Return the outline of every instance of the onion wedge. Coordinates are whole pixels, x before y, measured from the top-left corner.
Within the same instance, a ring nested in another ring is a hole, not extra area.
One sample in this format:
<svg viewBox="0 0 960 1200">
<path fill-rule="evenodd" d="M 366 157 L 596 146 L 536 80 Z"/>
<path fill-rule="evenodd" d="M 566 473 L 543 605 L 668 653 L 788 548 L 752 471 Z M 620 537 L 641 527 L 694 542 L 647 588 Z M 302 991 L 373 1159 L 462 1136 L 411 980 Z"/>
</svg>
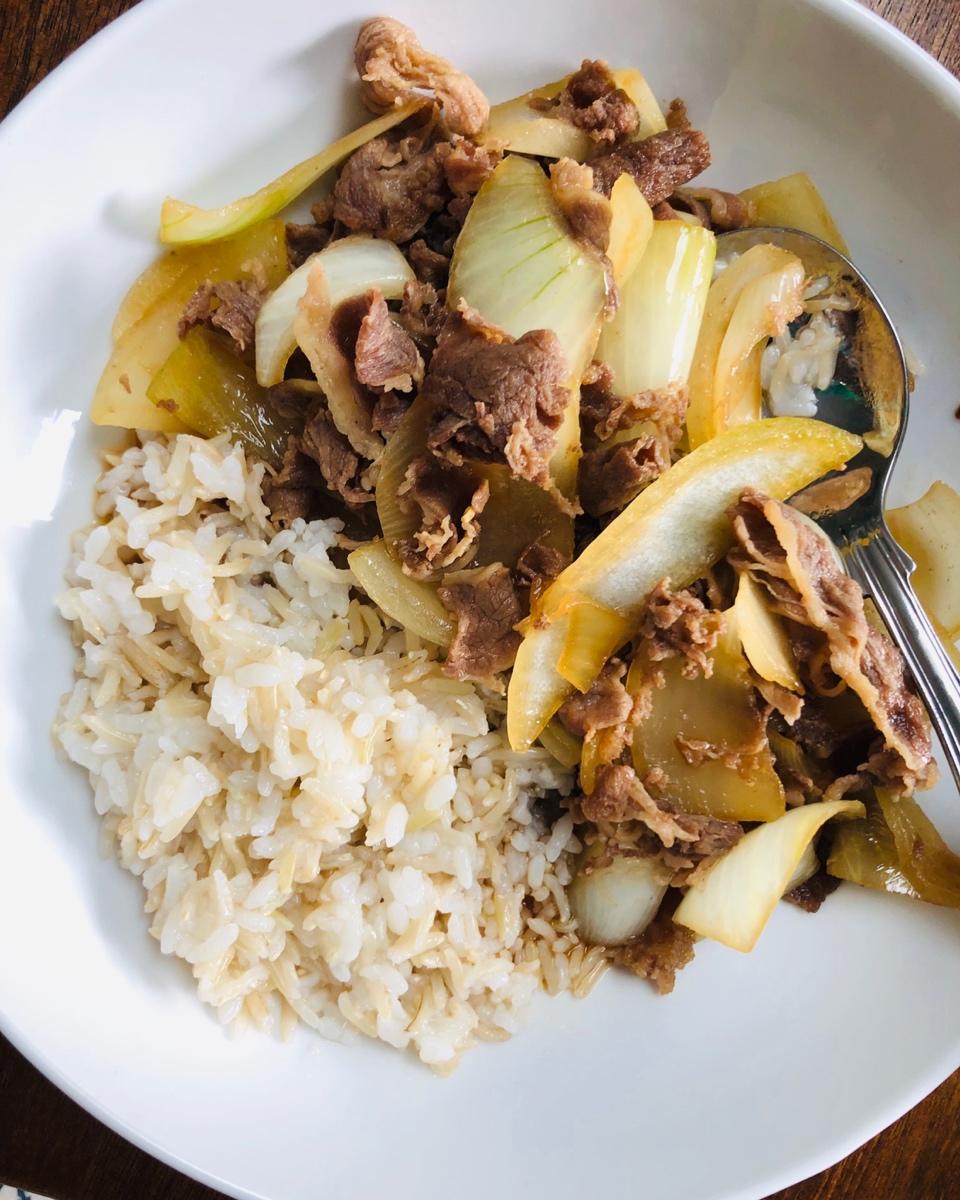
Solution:
<svg viewBox="0 0 960 1200">
<path fill-rule="evenodd" d="M 383 438 L 372 429 L 369 402 L 355 381 L 349 363 L 332 335 L 332 319 L 340 301 L 370 288 L 372 279 L 386 280 L 395 295 L 413 275 L 399 249 L 391 243 L 367 237 L 339 241 L 308 260 L 302 292 L 296 300 L 292 331 L 296 342 L 305 354 L 324 393 L 334 423 L 358 453 L 371 460 L 377 460 L 384 448 Z M 269 345 L 280 350 L 269 357 L 274 366 L 290 342 L 282 323 L 289 315 L 296 292 L 292 289 L 281 301 L 283 307 Z"/>
<path fill-rule="evenodd" d="M 667 888 L 656 860 L 648 857 L 616 857 L 609 865 L 593 870 L 580 870 L 568 889 L 568 896 L 572 912 L 577 921 L 578 936 L 588 944 L 614 946 L 623 944 L 642 933 L 658 911 Z"/>
<path fill-rule="evenodd" d="M 847 245 L 815 184 L 806 172 L 799 172 L 781 178 L 756 185 L 742 192 L 740 197 L 753 206 L 756 225 L 794 228 L 817 236 L 845 254 L 850 254 Z"/>
<path fill-rule="evenodd" d="M 709 677 L 685 678 L 680 658 L 673 658 L 657 665 L 663 676 L 663 686 L 650 689 L 647 714 L 635 727 L 633 747 L 633 761 L 640 777 L 652 769 L 663 773 L 662 788 L 681 811 L 727 820 L 744 821 L 773 821 L 785 812 L 785 798 L 765 732 L 765 722 L 756 706 L 753 684 L 740 646 L 736 619 L 729 612 L 725 615 L 726 624 L 712 657 L 713 671 Z M 642 675 L 642 658 L 636 657 L 628 679 L 627 689 L 635 695 L 639 689 L 635 676 Z M 711 751 L 702 757 L 683 753 L 685 748 L 700 746 Z M 714 749 L 723 756 L 712 757 Z"/>
<path fill-rule="evenodd" d="M 960 637 L 960 494 L 947 484 L 937 480 L 917 502 L 886 512 L 886 519 L 892 534 L 915 561 L 916 569 L 911 580 L 916 593 L 930 616 L 952 641 Z"/>
<path fill-rule="evenodd" d="M 227 432 L 260 459 L 279 470 L 289 437 L 297 431 L 298 422 L 282 416 L 269 404 L 251 369 L 206 328 L 193 328 L 178 345 L 154 377 L 147 391 L 148 399 L 162 409 L 175 413 L 188 429 L 208 439 Z"/>
<path fill-rule="evenodd" d="M 420 525 L 415 509 L 407 510 L 400 507 L 399 490 L 411 462 L 426 451 L 427 428 L 432 408 L 424 396 L 418 396 L 402 418 L 397 428 L 388 441 L 380 462 L 375 491 L 377 512 L 383 534 L 388 545 L 395 545 L 398 541 L 411 537 Z"/>
<path fill-rule="evenodd" d="M 803 691 L 787 636 L 781 620 L 767 605 L 761 588 L 747 572 L 740 574 L 734 609 L 737 629 L 746 659 L 761 678 L 798 693 Z"/>
<path fill-rule="evenodd" d="M 404 573 L 399 563 L 391 554 L 383 541 L 375 541 L 360 546 L 348 555 L 348 564 L 360 586 L 372 601 L 395 622 L 424 640 L 440 646 L 449 646 L 455 632 L 455 621 L 438 597 L 435 588 L 429 584 L 415 580 Z"/>
<path fill-rule="evenodd" d="M 805 268 L 798 257 L 771 245 L 758 245 L 745 252 L 724 270 L 710 288 L 690 379 L 690 405 L 687 416 L 687 428 L 691 447 L 696 447 L 731 426 L 760 418 L 760 352 L 767 339 L 779 333 L 801 310 Z"/>
<path fill-rule="evenodd" d="M 621 289 L 621 304 L 623 285 L 637 268 L 647 249 L 655 224 L 651 208 L 631 175 L 624 173 L 616 180 L 611 191 L 610 200 L 612 214 L 607 255 L 611 263 L 615 282 Z"/>
<path fill-rule="evenodd" d="M 711 231 L 674 220 L 654 222 L 646 248 L 637 267 L 620 286 L 620 302 L 615 318 L 603 327 L 596 357 L 612 369 L 616 394 L 624 397 L 687 383 L 710 285 L 717 241 Z"/>
<path fill-rule="evenodd" d="M 511 152 L 558 159 L 568 157 L 583 162 L 590 154 L 591 140 L 585 131 L 564 120 L 559 120 L 529 105 L 535 99 L 553 99 L 562 91 L 568 76 L 491 107 L 487 126 L 482 135 L 485 144 L 498 144 Z"/>
<path fill-rule="evenodd" d="M 688 889 L 674 917 L 675 921 L 701 935 L 743 952 L 752 950 L 814 836 L 826 821 L 838 817 L 862 817 L 866 810 L 860 801 L 834 801 L 806 805 L 792 810 L 776 820 L 751 830 L 711 868 L 707 875 Z"/>
<path fill-rule="evenodd" d="M 513 749 L 527 749 L 572 689 L 556 668 L 568 637 L 570 600 L 579 596 L 624 616 L 629 635 L 638 628 L 649 593 L 660 580 L 668 576 L 676 588 L 689 585 L 724 554 L 734 539 L 727 511 L 745 487 L 754 487 L 782 500 L 830 470 L 838 469 L 861 448 L 861 438 L 834 427 L 805 418 L 774 418 L 731 429 L 679 461 L 636 498 L 546 590 L 527 624 L 508 689 L 508 733 Z M 594 679 L 620 643 L 593 647 Z"/>
<path fill-rule="evenodd" d="M 263 386 L 271 386 L 281 382 L 287 362 L 297 345 L 294 327 L 299 303 L 306 292 L 310 271 L 321 263 L 325 276 L 331 309 L 349 298 L 377 288 L 387 300 L 402 298 L 405 284 L 415 279 L 414 272 L 399 249 L 390 241 L 359 235 L 339 239 L 311 257 L 283 281 L 261 306 L 256 322 L 256 368 L 258 382 Z"/>
<path fill-rule="evenodd" d="M 577 766 L 581 760 L 582 744 L 581 740 L 572 734 L 561 725 L 559 721 L 555 720 L 548 723 L 542 732 L 539 739 L 541 745 L 563 766 L 571 769 Z"/>
<path fill-rule="evenodd" d="M 424 106 L 427 100 L 417 100 L 396 108 L 342 137 L 317 154 L 292 167 L 256 192 L 217 208 L 206 209 L 169 197 L 163 203 L 161 211 L 160 240 L 167 244 L 207 243 L 236 234 L 259 221 L 277 214 L 324 175 L 339 165 L 364 144 L 405 120 Z"/>
</svg>

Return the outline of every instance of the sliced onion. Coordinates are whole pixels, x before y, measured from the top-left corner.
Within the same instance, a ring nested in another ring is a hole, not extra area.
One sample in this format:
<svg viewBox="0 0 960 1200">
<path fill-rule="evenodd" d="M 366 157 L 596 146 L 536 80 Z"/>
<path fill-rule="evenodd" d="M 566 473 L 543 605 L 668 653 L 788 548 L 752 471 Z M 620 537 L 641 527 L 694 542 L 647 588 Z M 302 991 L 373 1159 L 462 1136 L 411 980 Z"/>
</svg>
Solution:
<svg viewBox="0 0 960 1200">
<path fill-rule="evenodd" d="M 611 190 L 610 201 L 612 213 L 607 254 L 612 266 L 615 281 L 621 289 L 640 263 L 654 230 L 654 218 L 650 207 L 632 176 L 624 172 L 615 182 Z"/>
<path fill-rule="evenodd" d="M 566 119 L 558 118 L 530 106 L 533 99 L 552 99 L 559 95 L 570 77 L 566 76 L 512 99 L 493 106 L 490 111 L 488 125 L 481 135 L 486 142 L 500 144 L 512 152 L 547 158 L 572 158 L 578 161 L 588 161 L 600 148 L 587 132 Z M 616 86 L 624 90 L 637 107 L 639 123 L 632 140 L 647 138 L 666 129 L 666 121 L 651 88 L 639 70 L 631 67 L 612 71 Z"/>
<path fill-rule="evenodd" d="M 541 745 L 562 765 L 568 768 L 575 768 L 580 762 L 582 745 L 581 740 L 572 734 L 557 720 L 552 720 L 542 732 L 539 739 Z"/>
<path fill-rule="evenodd" d="M 674 917 L 675 921 L 701 935 L 743 952 L 748 952 L 752 949 L 798 867 L 809 844 L 824 823 L 834 817 L 862 817 L 866 811 L 860 801 L 834 801 L 810 804 L 792 810 L 776 820 L 752 829 L 712 867 L 707 875 L 689 888 Z"/>
<path fill-rule="evenodd" d="M 647 857 L 617 857 L 608 865 L 595 870 L 579 872 L 569 888 L 568 896 L 580 939 L 588 943 L 611 946 L 621 945 L 642 933 L 656 914 L 667 888 L 655 859 Z"/>
<path fill-rule="evenodd" d="M 655 221 L 646 247 L 637 267 L 620 287 L 620 302 L 615 318 L 603 328 L 596 356 L 612 369 L 616 394 L 624 396 L 686 384 L 702 321 L 715 258 L 716 239 L 711 231 L 679 221 Z"/>
<path fill-rule="evenodd" d="M 169 197 L 162 204 L 160 235 L 161 241 L 170 244 L 181 244 L 209 242 L 235 234 L 259 221 L 277 214 L 308 188 L 367 142 L 398 124 L 423 107 L 427 100 L 419 99 L 396 108 L 342 137 L 314 156 L 294 166 L 256 192 L 218 208 L 206 209 Z"/>
<path fill-rule="evenodd" d="M 394 244 L 372 238 L 360 237 L 339 242 L 316 255 L 309 264 L 305 288 L 296 305 L 292 328 L 296 342 L 306 355 L 326 398 L 330 413 L 336 426 L 360 455 L 375 461 L 383 451 L 383 439 L 372 429 L 370 409 L 366 395 L 357 385 L 348 362 L 332 336 L 332 321 L 337 305 L 351 296 L 361 294 L 384 278 L 395 295 L 414 275 Z M 347 242 L 353 243 L 342 250 L 337 250 Z"/>
<path fill-rule="evenodd" d="M 807 846 L 793 874 L 784 888 L 783 895 L 785 896 L 811 879 L 820 870 L 820 864 L 812 840 Z"/>
<path fill-rule="evenodd" d="M 555 201 L 549 181 L 539 165 L 513 154 L 504 159 L 479 191 L 457 241 L 451 265 L 447 302 L 454 308 L 462 301 L 517 339 L 531 330 L 546 329 L 556 333 L 569 367 L 571 392 L 550 464 L 552 479 L 569 500 L 575 495 L 580 442 L 579 415 L 579 382 L 597 344 L 607 291 L 606 269 L 600 257 L 574 238 Z"/>
<path fill-rule="evenodd" d="M 803 269 L 797 257 L 778 247 L 762 244 L 751 248 L 727 265 L 710 287 L 690 374 L 690 405 L 686 419 L 691 446 L 696 447 L 736 422 L 728 420 L 728 412 L 741 407 L 737 402 L 752 400 L 755 407 L 759 398 L 759 357 L 749 358 L 770 314 L 770 305 L 780 292 L 773 278 L 789 271 L 789 281 L 795 282 L 799 271 L 801 289 Z M 737 310 L 744 295 L 750 301 L 737 316 Z M 736 315 L 738 320 L 728 341 L 727 336 Z M 724 371 L 718 370 L 721 354 L 724 362 Z M 750 289 L 755 284 L 759 284 L 759 291 Z M 744 369 L 737 372 L 738 363 Z"/>
<path fill-rule="evenodd" d="M 747 572 L 740 575 L 734 609 L 736 628 L 746 657 L 755 671 L 764 679 L 796 692 L 803 691 L 788 638 L 781 619 L 771 611 L 765 600 L 763 591 Z"/>
<path fill-rule="evenodd" d="M 815 184 L 806 172 L 799 172 L 775 180 L 762 183 L 743 191 L 740 197 L 753 207 L 755 225 L 794 228 L 815 235 L 838 249 L 845 254 L 849 253 L 847 245 Z"/>
<path fill-rule="evenodd" d="M 299 303 L 306 291 L 310 271 L 318 264 L 322 264 L 331 305 L 334 309 L 342 301 L 375 288 L 388 300 L 401 298 L 406 283 L 415 279 L 415 275 L 401 252 L 392 242 L 360 235 L 340 239 L 313 255 L 288 277 L 262 304 L 256 323 L 256 365 L 258 382 L 263 386 L 271 386 L 282 381 L 286 365 L 297 344 L 293 328 Z"/>
<path fill-rule="evenodd" d="M 397 624 L 427 641 L 440 646 L 447 646 L 452 641 L 455 631 L 455 620 L 440 600 L 434 587 L 427 583 L 415 580 L 406 575 L 383 541 L 376 541 L 360 546 L 349 554 L 348 563 L 359 584 L 373 602 Z"/>
<path fill-rule="evenodd" d="M 605 271 L 601 260 L 573 237 L 553 198 L 549 180 L 538 164 L 514 155 L 506 157 L 478 193 L 456 244 L 450 272 L 449 303 L 454 309 L 462 298 L 487 321 L 503 328 L 516 339 L 532 329 L 550 329 L 558 336 L 573 374 L 578 379 L 593 353 L 606 297 Z"/>
<path fill-rule="evenodd" d="M 943 481 L 933 483 L 925 494 L 913 503 L 887 513 L 886 518 L 892 533 L 917 564 L 911 582 L 918 596 L 929 614 L 953 641 L 960 636 L 960 494 Z"/>
<path fill-rule="evenodd" d="M 424 396 L 419 396 L 403 416 L 397 428 L 389 440 L 381 458 L 376 487 L 376 506 L 384 538 L 389 545 L 395 545 L 398 541 L 411 537 L 418 528 L 420 521 L 414 510 L 406 511 L 400 506 L 398 498 L 399 490 L 411 462 L 426 451 L 427 427 L 432 408 Z"/>
</svg>

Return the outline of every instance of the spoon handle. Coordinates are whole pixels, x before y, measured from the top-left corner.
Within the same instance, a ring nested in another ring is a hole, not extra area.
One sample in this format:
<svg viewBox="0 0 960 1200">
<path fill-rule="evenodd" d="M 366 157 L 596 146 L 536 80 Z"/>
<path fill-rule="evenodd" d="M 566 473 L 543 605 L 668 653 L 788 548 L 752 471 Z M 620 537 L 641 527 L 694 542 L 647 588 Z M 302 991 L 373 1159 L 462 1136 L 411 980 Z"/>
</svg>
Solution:
<svg viewBox="0 0 960 1200">
<path fill-rule="evenodd" d="M 854 544 L 847 553 L 847 565 L 850 573 L 873 600 L 895 642 L 903 654 L 940 741 L 956 785 L 960 790 L 960 677 L 913 590 L 909 579 L 915 564 L 894 540 L 882 523 L 877 533 L 868 542 Z"/>
</svg>

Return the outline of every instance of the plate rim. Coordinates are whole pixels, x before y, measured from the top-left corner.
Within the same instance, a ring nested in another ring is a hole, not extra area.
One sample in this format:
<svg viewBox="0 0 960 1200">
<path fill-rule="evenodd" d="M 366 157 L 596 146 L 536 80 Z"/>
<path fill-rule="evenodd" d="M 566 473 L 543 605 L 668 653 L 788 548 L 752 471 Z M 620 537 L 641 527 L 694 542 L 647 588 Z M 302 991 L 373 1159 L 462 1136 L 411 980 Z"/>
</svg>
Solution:
<svg viewBox="0 0 960 1200">
<path fill-rule="evenodd" d="M 83 1085 L 72 1080 L 6 1013 L 0 996 L 0 1032 L 27 1061 L 64 1094 L 111 1131 L 151 1157 L 187 1177 L 238 1200 L 272 1200 L 267 1194 L 229 1181 L 185 1159 L 96 1098 Z M 758 1200 L 795 1185 L 835 1165 L 905 1115 L 960 1068 L 960 1041 L 946 1048 L 940 1064 L 925 1071 L 916 1083 L 883 1107 L 880 1119 L 866 1117 L 822 1154 L 808 1154 L 777 1171 L 769 1173 L 762 1183 L 764 1191 L 759 1196 L 754 1187 L 737 1186 L 715 1193 L 711 1200 Z M 960 80 L 928 51 L 859 0 L 787 0 L 797 6 L 806 7 L 846 27 L 859 39 L 873 44 L 948 108 L 960 125 Z M 82 84 L 82 75 L 111 46 L 164 10 L 184 0 L 142 0 L 115 18 L 70 53 L 21 98 L 0 123 L 0 162 L 7 144 L 24 121 L 31 120 L 34 110 L 49 102 L 56 92 Z"/>
</svg>

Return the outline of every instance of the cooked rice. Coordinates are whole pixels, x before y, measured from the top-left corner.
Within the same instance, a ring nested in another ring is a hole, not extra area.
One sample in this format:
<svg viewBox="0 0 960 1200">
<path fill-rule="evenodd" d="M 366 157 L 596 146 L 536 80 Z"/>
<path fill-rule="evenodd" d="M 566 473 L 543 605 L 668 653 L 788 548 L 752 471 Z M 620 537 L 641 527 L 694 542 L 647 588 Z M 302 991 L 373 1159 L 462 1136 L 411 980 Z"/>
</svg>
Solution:
<svg viewBox="0 0 960 1200">
<path fill-rule="evenodd" d="M 226 440 L 143 435 L 139 444 L 111 458 L 96 487 L 96 524 L 77 534 L 60 611 L 74 625 L 77 681 L 59 711 L 55 732 L 69 757 L 89 771 L 106 843 L 143 883 L 152 932 L 163 951 L 189 962 L 202 999 L 216 1008 L 220 1020 L 283 1031 L 297 1019 L 325 1035 L 340 1039 L 354 1030 L 415 1051 L 431 1066 L 446 1071 L 477 1040 L 500 1040 L 517 1030 L 521 1012 L 538 988 L 584 994 L 606 967 L 606 953 L 578 943 L 564 892 L 579 845 L 568 814 L 548 828 L 534 802 L 549 790 L 570 791 L 572 777 L 539 748 L 521 755 L 509 750 L 496 698 L 444 676 L 434 655 L 355 594 L 352 576 L 328 557 L 341 524 L 331 519 L 274 531 L 259 492 L 263 471 Z"/>
<path fill-rule="evenodd" d="M 789 329 L 770 341 L 763 351 L 761 359 L 761 381 L 771 416 L 816 417 L 818 402 L 814 389 L 824 389 L 830 386 L 836 372 L 837 359 L 842 337 L 826 312 L 814 312 L 808 321 L 792 335 Z"/>
</svg>

